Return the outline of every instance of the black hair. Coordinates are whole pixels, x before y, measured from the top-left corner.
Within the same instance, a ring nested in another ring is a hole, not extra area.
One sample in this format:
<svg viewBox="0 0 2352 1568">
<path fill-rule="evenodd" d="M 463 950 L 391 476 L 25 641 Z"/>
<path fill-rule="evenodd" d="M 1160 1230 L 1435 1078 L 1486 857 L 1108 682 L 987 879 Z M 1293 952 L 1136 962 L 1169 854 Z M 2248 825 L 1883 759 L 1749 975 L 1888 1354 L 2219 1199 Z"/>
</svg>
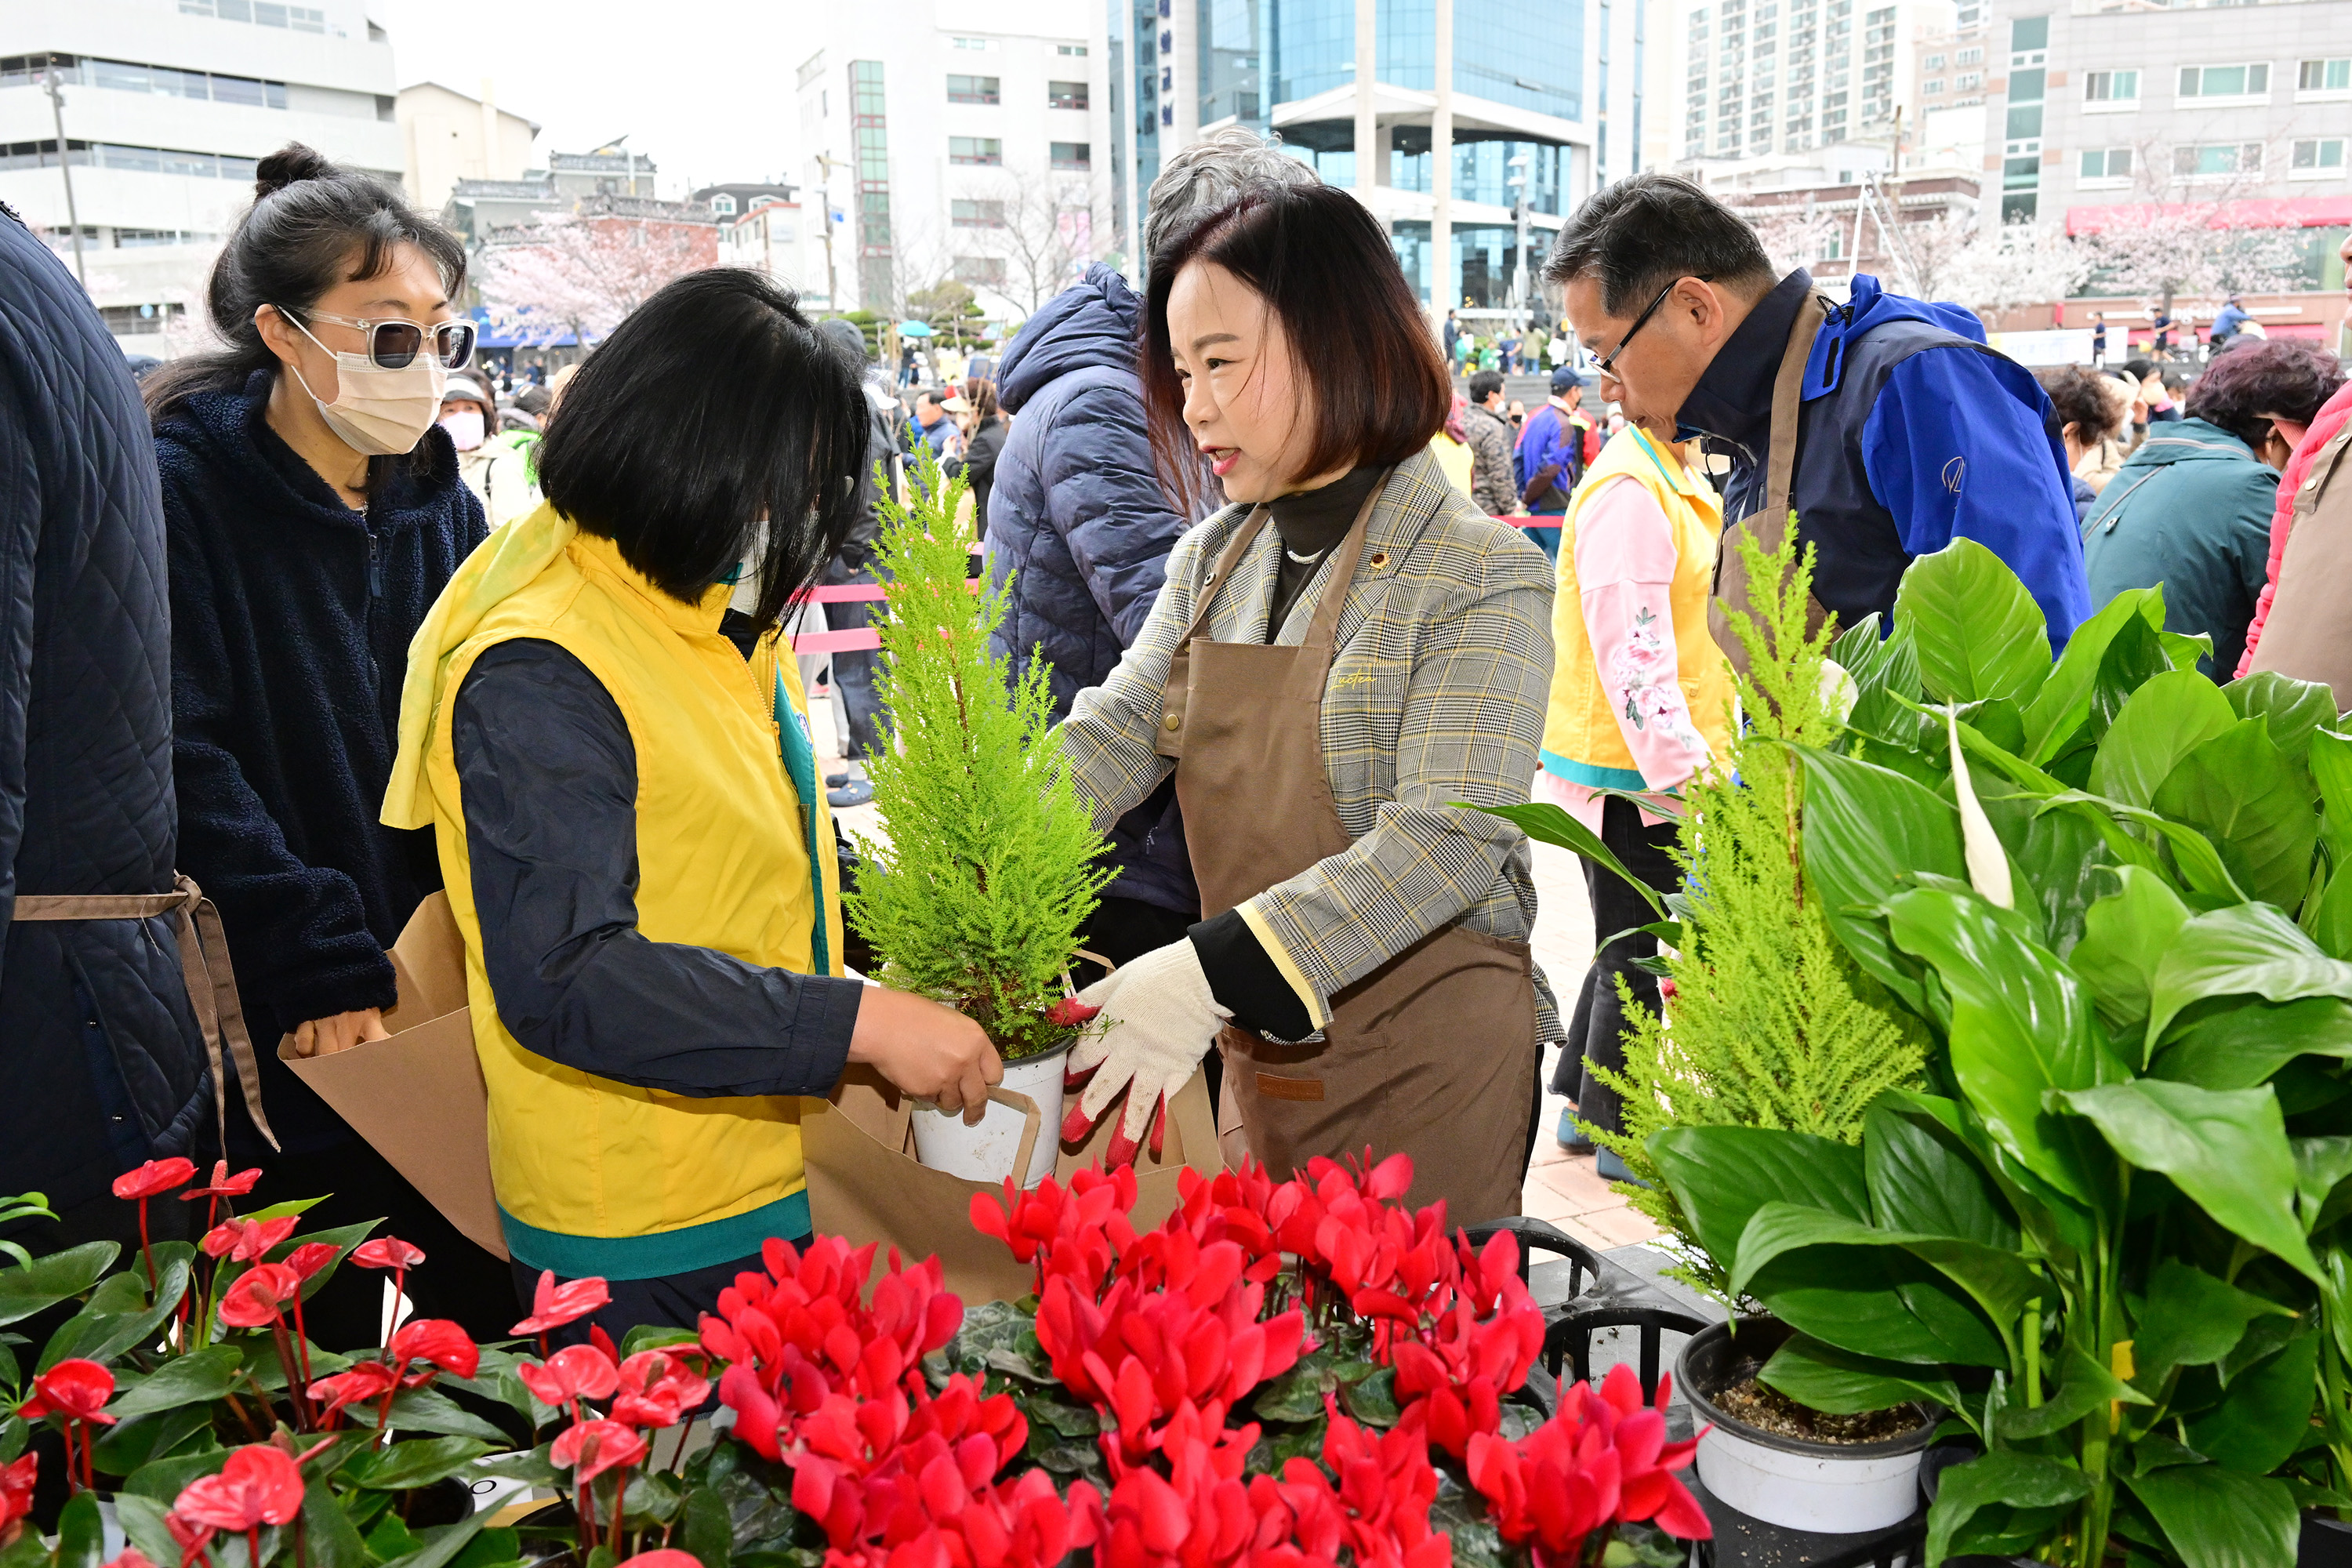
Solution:
<svg viewBox="0 0 2352 1568">
<path fill-rule="evenodd" d="M 614 541 L 625 561 L 669 595 L 691 604 L 756 552 L 759 595 L 754 618 L 767 628 L 838 550 L 857 516 L 856 491 L 867 442 L 867 407 L 854 355 L 804 319 L 794 294 L 755 270 L 712 268 L 672 280 L 628 315 L 579 366 L 550 419 L 536 458 L 544 496 L 583 531 Z"/>
<path fill-rule="evenodd" d="M 1486 398 L 1505 389 L 1505 377 L 1497 371 L 1481 371 L 1469 378 L 1467 384 L 1468 396 L 1473 403 L 1483 405 Z"/>
<path fill-rule="evenodd" d="M 2145 357 L 2133 357 L 2125 362 L 2121 368 L 2137 381 L 2143 382 L 2155 370 L 2153 361 Z"/>
<path fill-rule="evenodd" d="M 1311 405 L 1314 422 L 1298 473 L 1318 476 L 1344 464 L 1389 467 L 1425 448 L 1450 415 L 1454 389 L 1440 351 L 1382 226 L 1353 194 L 1320 184 L 1255 187 L 1171 239 L 1150 259 L 1140 364 L 1150 443 L 1164 488 L 1188 510 L 1201 489 L 1202 463 L 1183 416 L 1184 393 L 1169 341 L 1168 304 L 1175 279 L 1194 260 L 1220 266 L 1262 298 L 1280 325 Z"/>
<path fill-rule="evenodd" d="M 341 282 L 379 277 L 390 268 L 398 247 L 413 244 L 434 263 L 451 299 L 460 291 L 466 270 L 466 249 L 457 235 L 413 209 L 396 188 L 366 173 L 339 166 L 305 144 L 292 142 L 258 161 L 254 203 L 237 221 L 209 276 L 205 299 L 210 327 L 226 347 L 173 361 L 142 387 L 152 419 L 161 420 L 196 393 L 241 390 L 255 373 L 280 366 L 253 320 L 262 304 L 301 312 Z"/>
<path fill-rule="evenodd" d="M 2306 425 L 2345 383 L 2345 374 L 2335 354 L 2317 343 L 2283 339 L 2260 342 L 2216 358 L 2190 389 L 2184 407 L 2187 416 L 2210 423 L 2256 448 L 2270 431 L 2273 416 Z"/>
<path fill-rule="evenodd" d="M 1544 268 L 1545 280 L 1555 288 L 1588 275 L 1600 279 L 1604 309 L 1612 316 L 1632 316 L 1679 277 L 1701 277 L 1755 298 L 1770 289 L 1778 277 L 1754 229 L 1733 211 L 1688 180 L 1658 173 L 1641 173 L 1615 182 L 1588 198 L 1559 231 Z"/>
</svg>

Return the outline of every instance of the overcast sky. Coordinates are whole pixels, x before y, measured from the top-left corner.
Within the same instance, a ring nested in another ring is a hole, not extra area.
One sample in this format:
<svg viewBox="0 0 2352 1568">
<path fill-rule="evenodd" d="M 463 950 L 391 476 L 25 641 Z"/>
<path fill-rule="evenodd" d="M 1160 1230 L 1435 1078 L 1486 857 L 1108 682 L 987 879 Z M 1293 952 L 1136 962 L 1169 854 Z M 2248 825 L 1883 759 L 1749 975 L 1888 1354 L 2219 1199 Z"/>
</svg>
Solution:
<svg viewBox="0 0 2352 1568">
<path fill-rule="evenodd" d="M 377 0 L 391 38 L 400 86 L 430 79 L 478 97 L 483 77 L 490 77 L 499 105 L 542 125 L 533 153 L 541 167 L 548 151 L 583 152 L 619 136 L 656 161 L 662 195 L 682 195 L 689 178 L 698 185 L 782 177 L 802 185 L 793 73 L 804 48 L 796 50 L 797 19 L 814 0 Z"/>
</svg>

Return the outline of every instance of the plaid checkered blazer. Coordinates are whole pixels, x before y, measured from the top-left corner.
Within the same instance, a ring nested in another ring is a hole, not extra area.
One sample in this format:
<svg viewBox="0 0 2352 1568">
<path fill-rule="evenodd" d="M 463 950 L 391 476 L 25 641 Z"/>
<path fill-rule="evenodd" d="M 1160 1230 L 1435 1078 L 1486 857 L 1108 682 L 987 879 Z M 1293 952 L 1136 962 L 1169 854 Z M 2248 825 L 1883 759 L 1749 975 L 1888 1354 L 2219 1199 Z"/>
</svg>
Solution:
<svg viewBox="0 0 2352 1568">
<path fill-rule="evenodd" d="M 1341 615 L 1321 713 L 1321 744 L 1334 802 L 1353 846 L 1251 899 L 1240 910 L 1320 1027 L 1329 1018 L 1331 995 L 1450 921 L 1503 940 L 1528 941 L 1538 909 L 1526 837 L 1507 821 L 1449 804 L 1517 805 L 1530 798 L 1553 665 L 1550 564 L 1517 531 L 1479 514 L 1424 451 L 1404 461 L 1383 482 Z M 1143 800 L 1176 765 L 1154 750 L 1171 659 L 1218 559 L 1251 510 L 1234 504 L 1186 532 L 1170 558 L 1166 583 L 1141 633 L 1102 686 L 1081 692 L 1061 733 L 1077 788 L 1105 826 Z M 1214 641 L 1265 642 L 1280 540 L 1271 525 L 1262 531 L 1210 605 L 1203 633 Z M 1302 641 L 1328 584 L 1328 564 L 1297 598 L 1276 643 Z M 1539 968 L 1536 975 L 1540 1039 L 1562 1037 L 1556 1005 Z"/>
</svg>

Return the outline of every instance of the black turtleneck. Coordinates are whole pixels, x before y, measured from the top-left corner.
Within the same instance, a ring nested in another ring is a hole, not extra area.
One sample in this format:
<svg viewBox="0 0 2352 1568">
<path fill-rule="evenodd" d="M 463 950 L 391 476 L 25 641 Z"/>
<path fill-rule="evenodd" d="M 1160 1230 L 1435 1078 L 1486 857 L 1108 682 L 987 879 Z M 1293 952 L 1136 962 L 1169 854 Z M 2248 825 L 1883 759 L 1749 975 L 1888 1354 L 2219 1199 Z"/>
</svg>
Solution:
<svg viewBox="0 0 2352 1568">
<path fill-rule="evenodd" d="M 1743 447 L 1751 459 L 1761 459 L 1769 444 L 1771 402 L 1775 381 L 1787 348 L 1789 333 L 1803 300 L 1814 289 L 1809 272 L 1801 268 L 1789 275 L 1759 301 L 1719 350 L 1678 412 L 1677 420 L 1683 433 L 1706 435 Z"/>
<path fill-rule="evenodd" d="M 1386 470 L 1380 467 L 1360 467 L 1319 488 L 1278 498 L 1268 504 L 1272 521 L 1283 548 L 1268 620 L 1267 643 L 1276 641 L 1289 609 L 1322 565 L 1330 550 L 1341 541 Z"/>
</svg>

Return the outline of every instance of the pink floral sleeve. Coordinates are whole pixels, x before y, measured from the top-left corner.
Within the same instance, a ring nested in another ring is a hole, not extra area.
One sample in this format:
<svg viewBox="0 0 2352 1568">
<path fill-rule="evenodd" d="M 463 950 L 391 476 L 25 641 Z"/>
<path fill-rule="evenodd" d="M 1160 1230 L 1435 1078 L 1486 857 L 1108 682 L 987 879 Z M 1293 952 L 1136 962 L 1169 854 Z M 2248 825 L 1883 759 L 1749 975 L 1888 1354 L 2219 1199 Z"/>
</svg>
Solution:
<svg viewBox="0 0 2352 1568">
<path fill-rule="evenodd" d="M 1681 686 L 1669 595 L 1677 563 L 1671 524 L 1644 487 L 1622 477 L 1606 481 L 1586 503 L 1579 518 L 1574 552 L 1583 615 L 1602 686 L 1635 764 L 1652 789 L 1675 790 L 1709 761 L 1708 747 L 1694 724 Z"/>
</svg>

